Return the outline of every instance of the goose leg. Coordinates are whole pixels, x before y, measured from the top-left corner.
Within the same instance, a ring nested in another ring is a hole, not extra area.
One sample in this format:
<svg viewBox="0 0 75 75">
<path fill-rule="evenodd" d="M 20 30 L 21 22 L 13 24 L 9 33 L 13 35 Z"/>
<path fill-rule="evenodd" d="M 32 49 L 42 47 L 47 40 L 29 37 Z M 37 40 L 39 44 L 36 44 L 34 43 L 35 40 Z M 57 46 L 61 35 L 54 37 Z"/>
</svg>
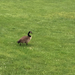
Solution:
<svg viewBox="0 0 75 75">
<path fill-rule="evenodd" d="M 25 44 L 28 45 L 28 43 Z"/>
<path fill-rule="evenodd" d="M 21 47 L 21 42 L 20 45 Z"/>
</svg>

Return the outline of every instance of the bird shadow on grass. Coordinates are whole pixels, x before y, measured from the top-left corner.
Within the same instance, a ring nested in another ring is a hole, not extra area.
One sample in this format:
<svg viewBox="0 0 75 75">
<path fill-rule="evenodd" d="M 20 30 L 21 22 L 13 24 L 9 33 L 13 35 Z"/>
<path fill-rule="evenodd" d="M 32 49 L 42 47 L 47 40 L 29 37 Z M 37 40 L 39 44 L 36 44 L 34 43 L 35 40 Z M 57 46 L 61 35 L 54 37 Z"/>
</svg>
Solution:
<svg viewBox="0 0 75 75">
<path fill-rule="evenodd" d="M 22 45 L 18 44 L 17 45 L 17 46 L 24 47 L 30 47 L 34 45 L 32 44 L 27 44 L 27 45 L 24 43 L 20 44 Z"/>
</svg>

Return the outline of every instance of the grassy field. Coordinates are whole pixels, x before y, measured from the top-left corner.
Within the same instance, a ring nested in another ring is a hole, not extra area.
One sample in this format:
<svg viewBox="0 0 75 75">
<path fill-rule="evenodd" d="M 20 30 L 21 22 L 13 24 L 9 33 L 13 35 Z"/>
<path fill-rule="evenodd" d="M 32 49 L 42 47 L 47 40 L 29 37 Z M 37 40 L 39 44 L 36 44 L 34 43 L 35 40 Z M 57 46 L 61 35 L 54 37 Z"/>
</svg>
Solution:
<svg viewBox="0 0 75 75">
<path fill-rule="evenodd" d="M 0 0 L 0 75 L 75 75 L 75 0 Z M 28 31 L 32 31 L 33 32 L 31 41 L 29 43 L 27 47 L 26 44 L 22 44 L 22 46 L 19 46 L 19 44 L 17 42 L 22 36 L 27 35 Z"/>
</svg>

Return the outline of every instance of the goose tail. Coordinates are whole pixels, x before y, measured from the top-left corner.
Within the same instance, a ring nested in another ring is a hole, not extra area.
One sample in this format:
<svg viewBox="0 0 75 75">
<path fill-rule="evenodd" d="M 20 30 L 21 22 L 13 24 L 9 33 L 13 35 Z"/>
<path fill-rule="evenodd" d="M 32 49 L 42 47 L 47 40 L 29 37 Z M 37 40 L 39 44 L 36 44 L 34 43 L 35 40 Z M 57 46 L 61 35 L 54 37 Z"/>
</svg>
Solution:
<svg viewBox="0 0 75 75">
<path fill-rule="evenodd" d="M 19 41 L 16 42 L 19 43 L 20 43 L 20 39 Z"/>
</svg>

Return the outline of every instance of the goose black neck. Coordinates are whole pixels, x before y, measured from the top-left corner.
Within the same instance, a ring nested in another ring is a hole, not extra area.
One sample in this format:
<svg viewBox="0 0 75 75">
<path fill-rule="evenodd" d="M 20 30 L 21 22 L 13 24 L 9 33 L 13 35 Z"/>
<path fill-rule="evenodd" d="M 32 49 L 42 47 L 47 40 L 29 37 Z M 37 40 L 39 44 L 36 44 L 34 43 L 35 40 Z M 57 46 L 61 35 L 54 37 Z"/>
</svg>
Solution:
<svg viewBox="0 0 75 75">
<path fill-rule="evenodd" d="M 28 33 L 28 36 L 31 37 L 30 33 Z"/>
</svg>

